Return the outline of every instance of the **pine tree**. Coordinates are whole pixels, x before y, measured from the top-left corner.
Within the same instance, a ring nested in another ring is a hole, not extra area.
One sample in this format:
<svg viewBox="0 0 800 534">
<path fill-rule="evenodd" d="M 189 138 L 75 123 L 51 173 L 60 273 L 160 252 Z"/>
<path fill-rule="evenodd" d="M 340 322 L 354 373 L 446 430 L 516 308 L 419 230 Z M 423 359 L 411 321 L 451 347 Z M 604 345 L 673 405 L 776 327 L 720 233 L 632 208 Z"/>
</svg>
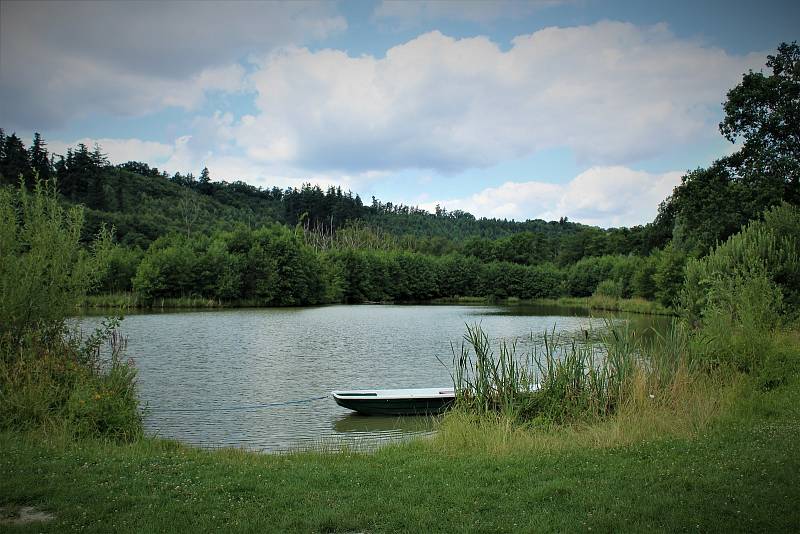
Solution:
<svg viewBox="0 0 800 534">
<path fill-rule="evenodd" d="M 207 167 L 204 167 L 200 175 L 198 183 L 198 190 L 203 194 L 211 194 L 211 180 L 209 171 Z"/>
<path fill-rule="evenodd" d="M 39 179 L 44 180 L 49 180 L 52 174 L 52 169 L 48 157 L 48 153 L 46 149 L 46 144 L 39 133 L 34 133 L 33 143 L 29 151 L 29 157 L 32 170 L 38 174 Z"/>
<path fill-rule="evenodd" d="M 87 189 L 86 202 L 89 207 L 102 210 L 106 209 L 106 199 L 102 169 L 108 165 L 107 155 L 103 154 L 100 145 L 95 143 L 92 153 L 89 156 L 89 164 L 86 170 L 87 175 L 86 177 Z"/>
<path fill-rule="evenodd" d="M 28 157 L 28 153 L 23 143 L 13 132 L 12 135 L 5 138 L 3 158 L 0 162 L 0 174 L 4 177 L 2 182 L 10 184 L 18 184 L 21 175 L 28 185 L 28 181 L 32 179 L 32 174 Z"/>
</svg>

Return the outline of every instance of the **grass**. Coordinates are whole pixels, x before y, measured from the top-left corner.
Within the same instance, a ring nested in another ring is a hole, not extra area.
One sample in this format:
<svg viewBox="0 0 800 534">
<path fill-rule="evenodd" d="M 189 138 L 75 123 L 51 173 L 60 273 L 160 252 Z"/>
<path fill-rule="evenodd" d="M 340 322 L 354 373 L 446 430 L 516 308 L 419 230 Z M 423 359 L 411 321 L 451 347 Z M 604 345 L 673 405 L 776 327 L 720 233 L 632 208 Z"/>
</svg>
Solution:
<svg viewBox="0 0 800 534">
<path fill-rule="evenodd" d="M 212 299 L 196 296 L 159 298 L 149 301 L 141 300 L 135 292 L 121 292 L 96 295 L 88 295 L 84 297 L 80 305 L 83 309 L 111 309 L 120 310 L 143 309 L 201 309 L 226 308 L 263 307 L 264 303 L 256 299 L 243 299 L 232 301 L 224 301 L 217 299 Z"/>
<path fill-rule="evenodd" d="M 674 311 L 657 302 L 639 298 L 617 298 L 601 295 L 594 295 L 590 297 L 563 297 L 556 299 L 521 299 L 514 297 L 499 299 L 484 297 L 462 297 L 433 299 L 437 303 L 464 304 L 499 304 L 548 306 L 570 308 L 578 308 L 592 310 L 617 311 L 640 314 L 672 316 L 676 315 Z"/>
<path fill-rule="evenodd" d="M 56 515 L 54 522 L 6 528 L 10 531 L 168 532 L 197 531 L 289 532 L 618 531 L 792 531 L 800 522 L 800 489 L 795 481 L 800 468 L 800 384 L 796 380 L 766 393 L 749 388 L 742 400 L 704 428 L 663 435 L 656 429 L 620 440 L 606 437 L 613 433 L 608 424 L 525 432 L 528 442 L 517 437 L 507 447 L 485 447 L 455 442 L 447 430 L 435 440 L 386 447 L 374 453 L 308 453 L 265 455 L 230 450 L 204 451 L 150 438 L 126 445 L 94 440 L 77 440 L 59 433 L 0 433 L 0 504 L 31 505 Z"/>
<path fill-rule="evenodd" d="M 596 295 L 589 297 L 564 297 L 557 299 L 541 299 L 527 300 L 511 297 L 504 299 L 496 299 L 484 297 L 464 297 L 433 299 L 431 303 L 464 304 L 484 304 L 533 305 L 552 306 L 593 310 L 616 311 L 631 313 L 655 315 L 676 315 L 673 311 L 657 302 L 639 298 L 623 299 Z M 120 310 L 143 309 L 179 309 L 259 307 L 264 303 L 254 300 L 224 301 L 199 297 L 161 298 L 151 301 L 141 301 L 135 292 L 120 292 L 85 296 L 80 305 L 83 309 L 115 309 Z"/>
<path fill-rule="evenodd" d="M 630 313 L 658 315 L 675 315 L 674 311 L 657 302 L 639 298 L 622 299 L 601 295 L 594 295 L 590 297 L 562 297 L 558 299 L 540 299 L 532 302 L 544 305 L 553 305 L 571 307 L 579 307 L 591 309 L 613 311 L 620 311 Z"/>
<path fill-rule="evenodd" d="M 604 418 L 631 409 L 645 413 L 661 408 L 676 409 L 677 405 L 697 397 L 696 390 L 709 399 L 716 398 L 716 390 L 735 380 L 736 374 L 730 365 L 710 364 L 706 357 L 704 340 L 691 333 L 681 321 L 673 320 L 662 336 L 659 332 L 644 341 L 628 323 L 620 324 L 609 322 L 599 331 L 586 332 L 579 339 L 567 338 L 545 332 L 543 338 L 526 354 L 518 356 L 516 342 L 500 341 L 497 352 L 492 348 L 489 338 L 479 325 L 468 325 L 459 353 L 454 350 L 454 381 L 456 393 L 456 411 L 478 416 L 498 414 L 514 423 L 566 423 Z"/>
</svg>

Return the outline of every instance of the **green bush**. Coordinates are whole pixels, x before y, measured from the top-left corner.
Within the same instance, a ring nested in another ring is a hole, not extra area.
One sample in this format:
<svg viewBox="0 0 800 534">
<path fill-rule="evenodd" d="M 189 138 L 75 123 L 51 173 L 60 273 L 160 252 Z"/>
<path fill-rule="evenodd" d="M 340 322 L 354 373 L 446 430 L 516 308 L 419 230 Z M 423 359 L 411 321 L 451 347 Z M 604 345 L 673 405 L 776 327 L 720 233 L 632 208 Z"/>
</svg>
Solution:
<svg viewBox="0 0 800 534">
<path fill-rule="evenodd" d="M 764 276 L 777 287 L 789 314 L 796 314 L 800 306 L 800 209 L 787 203 L 767 210 L 763 220 L 751 222 L 738 234 L 731 237 L 724 243 L 718 246 L 706 257 L 689 263 L 686 270 L 686 282 L 681 295 L 682 309 L 689 321 L 700 325 L 707 313 L 720 305 L 715 301 L 727 295 L 731 280 L 742 280 L 746 278 Z"/>
<path fill-rule="evenodd" d="M 98 281 L 104 271 L 111 245 L 111 233 L 103 229 L 88 249 L 83 248 L 80 243 L 83 220 L 83 209 L 76 207 L 66 210 L 60 205 L 54 185 L 49 182 L 39 182 L 32 193 L 22 187 L 18 190 L 0 187 L 0 337 L 9 336 L 18 341 L 31 330 L 56 334 L 60 331 L 64 318 L 72 314 L 84 296 Z"/>
<path fill-rule="evenodd" d="M 77 305 L 106 270 L 111 233 L 103 231 L 87 249 L 80 244 L 83 214 L 79 207 L 66 211 L 60 205 L 53 184 L 38 182 L 35 191 L 0 189 L 0 320 L 0 428 L 43 428 L 65 425 L 78 434 L 130 439 L 141 434 L 142 426 L 135 389 L 135 369 L 122 359 L 124 344 L 116 334 L 117 320 L 113 320 L 85 340 L 66 327 L 66 318 L 74 314 Z M 102 349 L 110 341 L 110 349 Z"/>
<path fill-rule="evenodd" d="M 623 297 L 623 283 L 619 280 L 605 280 L 599 283 L 594 294 L 596 295 L 609 297 L 618 299 Z"/>
<path fill-rule="evenodd" d="M 800 292 L 800 209 L 784 203 L 767 211 L 763 220 L 750 222 L 742 231 L 715 248 L 707 257 L 690 262 L 687 267 L 686 283 L 681 295 L 682 310 L 689 322 L 710 340 L 708 354 L 712 360 L 731 364 L 741 370 L 752 374 L 768 388 L 783 381 L 790 367 L 775 340 L 776 333 L 788 319 L 797 314 L 798 296 Z"/>
<path fill-rule="evenodd" d="M 655 295 L 658 301 L 663 305 L 667 307 L 674 307 L 679 299 L 682 289 L 684 285 L 687 260 L 687 255 L 676 247 L 671 242 L 657 255 L 655 272 L 653 277 L 656 287 Z"/>
</svg>

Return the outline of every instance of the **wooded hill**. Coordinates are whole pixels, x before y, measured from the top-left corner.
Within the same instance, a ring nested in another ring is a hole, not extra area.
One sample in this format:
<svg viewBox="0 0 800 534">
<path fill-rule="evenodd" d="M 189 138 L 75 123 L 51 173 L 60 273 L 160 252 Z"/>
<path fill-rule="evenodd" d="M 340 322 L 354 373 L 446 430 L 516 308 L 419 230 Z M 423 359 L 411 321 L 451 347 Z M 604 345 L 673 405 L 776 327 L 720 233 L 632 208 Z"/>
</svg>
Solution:
<svg viewBox="0 0 800 534">
<path fill-rule="evenodd" d="M 260 188 L 238 181 L 214 181 L 206 168 L 198 175 L 167 174 L 138 161 L 111 166 L 101 148 L 79 145 L 63 155 L 48 154 L 45 141 L 36 133 L 29 149 L 15 134 L 0 133 L 0 186 L 34 188 L 37 180 L 56 179 L 58 193 L 65 203 L 85 205 L 87 242 L 102 226 L 113 227 L 119 244 L 109 274 L 99 287 L 101 291 L 135 290 L 145 298 L 192 296 L 234 301 L 243 299 L 265 304 L 301 304 L 323 302 L 377 300 L 425 300 L 438 297 L 481 296 L 536 298 L 566 295 L 581 296 L 599 292 L 614 296 L 657 297 L 667 305 L 677 297 L 687 258 L 700 257 L 776 204 L 800 204 L 800 52 L 796 43 L 780 45 L 776 55 L 768 57 L 769 74 L 749 72 L 727 95 L 720 131 L 728 140 L 741 142 L 739 152 L 687 173 L 652 223 L 631 228 L 603 229 L 566 221 L 477 219 L 469 213 L 439 209 L 434 213 L 373 198 L 368 204 L 350 191 L 306 185 L 298 189 Z M 312 289 L 298 293 L 295 282 Z"/>
</svg>

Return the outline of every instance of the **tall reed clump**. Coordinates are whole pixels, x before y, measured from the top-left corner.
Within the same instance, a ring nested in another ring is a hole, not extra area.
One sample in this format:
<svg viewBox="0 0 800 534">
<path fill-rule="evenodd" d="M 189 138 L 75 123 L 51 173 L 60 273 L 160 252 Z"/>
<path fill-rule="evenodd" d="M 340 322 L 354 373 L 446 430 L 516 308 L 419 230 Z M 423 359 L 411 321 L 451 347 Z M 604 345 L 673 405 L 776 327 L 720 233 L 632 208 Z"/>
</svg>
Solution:
<svg viewBox="0 0 800 534">
<path fill-rule="evenodd" d="M 465 410 L 481 414 L 498 411 L 514 419 L 525 412 L 537 385 L 535 372 L 525 363 L 519 363 L 516 353 L 516 342 L 501 341 L 499 348 L 499 357 L 495 357 L 487 335 L 480 326 L 468 326 L 459 354 L 454 356 L 454 384 L 458 405 Z"/>
<path fill-rule="evenodd" d="M 594 420 L 617 413 L 624 406 L 642 402 L 661 405 L 670 403 L 690 381 L 690 374 L 697 371 L 694 355 L 697 350 L 685 328 L 676 319 L 665 335 L 656 335 L 654 340 L 644 343 L 626 323 L 620 324 L 609 322 L 598 335 L 584 335 L 582 339 L 564 339 L 552 332 L 543 336 L 541 342 L 525 355 L 517 355 L 516 343 L 501 341 L 497 357 L 485 332 L 477 325 L 468 326 L 460 351 L 454 358 L 454 378 L 457 411 L 478 415 L 498 414 L 507 419 L 518 422 L 562 423 L 581 420 Z"/>
<path fill-rule="evenodd" d="M 135 389 L 135 369 L 124 358 L 124 341 L 117 333 L 118 320 L 107 321 L 102 328 L 86 338 L 68 327 L 66 321 L 103 272 L 111 239 L 111 233 L 104 231 L 87 247 L 80 246 L 84 211 L 76 207 L 67 211 L 60 205 L 54 183 L 38 182 L 33 192 L 28 192 L 22 184 L 19 190 L 0 188 L 0 428 L 24 429 L 63 426 L 79 434 L 131 439 L 141 434 L 142 425 Z"/>
</svg>

